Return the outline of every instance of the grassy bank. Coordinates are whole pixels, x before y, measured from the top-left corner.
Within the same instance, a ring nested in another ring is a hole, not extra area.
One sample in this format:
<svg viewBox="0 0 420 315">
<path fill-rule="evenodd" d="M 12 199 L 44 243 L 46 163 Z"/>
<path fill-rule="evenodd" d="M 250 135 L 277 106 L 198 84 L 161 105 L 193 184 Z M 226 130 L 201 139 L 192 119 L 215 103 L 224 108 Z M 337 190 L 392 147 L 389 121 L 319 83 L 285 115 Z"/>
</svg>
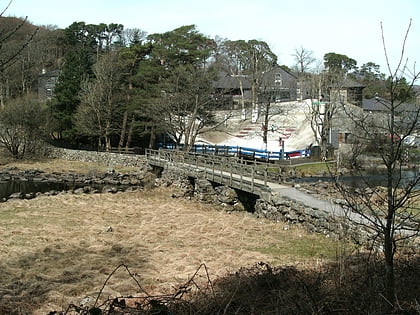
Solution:
<svg viewBox="0 0 420 315">
<path fill-rule="evenodd" d="M 171 297 L 183 284 L 188 283 L 185 288 L 204 288 L 210 283 L 214 291 L 208 296 L 198 296 L 194 305 L 182 301 L 179 305 L 188 305 L 189 312 L 178 314 L 197 314 L 197 310 L 203 310 L 202 314 L 212 314 L 229 309 L 226 314 L 236 314 L 240 309 L 255 310 L 254 314 L 271 314 L 276 309 L 281 313 L 304 313 L 310 309 L 312 313 L 327 314 L 331 309 L 342 308 L 342 314 L 363 314 L 367 305 L 384 302 L 376 290 L 381 284 L 382 267 L 379 263 L 373 267 L 363 258 L 353 254 L 354 247 L 334 241 L 322 235 L 308 233 L 298 228 L 257 218 L 246 212 L 228 213 L 198 202 L 175 197 L 171 188 L 158 188 L 153 190 L 110 194 L 100 194 L 43 196 L 29 200 L 15 200 L 0 204 L 0 314 L 46 314 L 51 311 L 64 311 L 71 304 L 79 305 L 84 302 L 91 306 L 99 296 L 98 304 L 113 297 L 136 296 L 146 290 L 148 298 L 159 296 L 174 301 Z M 1 161 L 3 168 L 37 169 L 49 172 L 76 173 L 106 172 L 107 166 L 61 160 Z M 408 275 L 397 293 L 411 302 L 418 274 L 411 272 L 418 267 L 418 256 L 412 255 L 413 259 L 403 264 L 401 274 Z M 198 268 L 204 264 L 207 273 L 196 275 Z M 120 168 L 119 172 L 134 172 L 134 168 Z M 114 270 L 122 264 L 130 269 L 131 275 L 122 268 Z M 356 303 L 360 310 L 355 312 L 352 303 Z"/>
<path fill-rule="evenodd" d="M 201 263 L 205 263 L 213 279 L 260 261 L 276 265 L 293 265 L 304 266 L 318 264 L 323 261 L 334 258 L 338 244 L 321 235 L 309 234 L 294 228 L 285 228 L 284 224 L 257 219 L 247 213 L 227 213 L 196 202 L 173 198 L 171 189 L 154 189 L 156 190 L 113 194 L 73 195 L 69 194 L 25 200 L 16 200 L 0 204 L 0 238 L 1 284 L 4 289 L 0 304 L 11 308 L 16 307 L 35 314 L 44 314 L 49 311 L 63 309 L 70 303 L 77 303 L 87 296 L 93 297 L 97 295 L 105 280 L 115 267 L 122 263 L 130 267 L 138 276 L 139 281 L 148 291 L 158 293 L 166 292 L 175 286 L 188 280 Z M 18 167 L 22 169 L 39 169 L 49 172 L 89 172 L 106 170 L 104 166 L 57 160 L 10 163 L 2 167 Z M 125 274 L 117 274 L 104 292 L 104 296 L 134 295 L 137 289 L 132 280 Z"/>
</svg>

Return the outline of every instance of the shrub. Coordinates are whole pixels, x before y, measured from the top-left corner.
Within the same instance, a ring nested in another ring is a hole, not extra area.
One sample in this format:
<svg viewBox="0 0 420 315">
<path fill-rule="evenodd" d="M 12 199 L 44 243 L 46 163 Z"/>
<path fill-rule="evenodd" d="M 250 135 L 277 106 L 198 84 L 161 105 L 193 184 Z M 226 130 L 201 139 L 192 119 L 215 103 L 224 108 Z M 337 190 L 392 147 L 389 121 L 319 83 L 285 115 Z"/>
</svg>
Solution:
<svg viewBox="0 0 420 315">
<path fill-rule="evenodd" d="M 43 142 L 45 132 L 46 114 L 40 103 L 29 97 L 26 97 L 13 100 L 0 110 L 0 141 L 15 159 L 20 159 L 29 154 L 34 154 L 40 147 Z"/>
</svg>

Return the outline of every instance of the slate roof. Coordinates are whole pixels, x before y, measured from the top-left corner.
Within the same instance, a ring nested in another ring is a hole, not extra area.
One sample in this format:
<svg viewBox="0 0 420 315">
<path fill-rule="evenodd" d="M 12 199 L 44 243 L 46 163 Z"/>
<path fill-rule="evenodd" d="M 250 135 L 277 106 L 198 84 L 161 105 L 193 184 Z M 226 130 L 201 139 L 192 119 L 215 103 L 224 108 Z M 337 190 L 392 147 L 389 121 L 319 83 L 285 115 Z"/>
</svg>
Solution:
<svg viewBox="0 0 420 315">
<path fill-rule="evenodd" d="M 362 106 L 363 110 L 368 111 L 386 111 L 389 109 L 388 108 L 385 104 L 389 103 L 388 102 L 387 100 L 380 98 L 373 98 L 369 99 L 363 99 L 362 104 Z"/>
<path fill-rule="evenodd" d="M 213 85 L 214 88 L 223 89 L 238 89 L 239 87 L 239 80 L 242 79 L 242 87 L 245 89 L 249 89 L 251 88 L 251 84 L 249 80 L 245 77 L 240 78 L 236 77 L 233 77 L 229 75 L 225 75 L 227 76 L 221 76 Z"/>
<path fill-rule="evenodd" d="M 239 89 L 239 79 L 242 79 L 242 85 L 243 89 L 251 89 L 252 84 L 246 76 L 239 78 L 235 76 L 231 76 L 230 74 L 224 72 L 220 74 L 219 78 L 213 85 L 214 88 L 223 89 Z M 294 75 L 280 67 L 281 66 L 277 66 L 264 73 L 264 80 L 271 82 L 274 86 L 274 78 L 275 74 L 280 72 L 282 75 L 282 79 L 285 84 L 283 85 L 287 86 L 286 82 L 291 81 L 295 82 L 296 78 Z"/>
<path fill-rule="evenodd" d="M 386 105 L 391 103 L 387 100 L 382 98 L 377 97 L 375 98 L 367 99 L 363 99 L 362 106 L 363 110 L 368 111 L 388 111 L 390 107 Z M 419 108 L 420 105 L 412 103 L 405 103 L 395 107 L 396 110 L 402 112 L 416 112 L 420 109 Z"/>
</svg>

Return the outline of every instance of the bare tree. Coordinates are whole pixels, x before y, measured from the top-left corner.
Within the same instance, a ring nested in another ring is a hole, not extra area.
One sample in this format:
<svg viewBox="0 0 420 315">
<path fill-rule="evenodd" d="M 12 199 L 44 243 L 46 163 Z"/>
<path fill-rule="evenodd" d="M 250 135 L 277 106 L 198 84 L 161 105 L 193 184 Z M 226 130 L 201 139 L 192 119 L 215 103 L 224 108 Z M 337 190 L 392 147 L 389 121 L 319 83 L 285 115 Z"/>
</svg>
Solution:
<svg viewBox="0 0 420 315">
<path fill-rule="evenodd" d="M 214 113 L 215 108 L 214 95 L 213 91 L 211 87 L 211 83 L 214 78 L 214 73 L 205 68 L 197 68 L 186 65 L 176 67 L 163 86 L 164 93 L 161 98 L 159 106 L 153 106 L 153 117 L 175 141 L 177 145 L 183 143 L 184 150 L 188 151 L 193 146 L 198 135 L 212 129 L 216 128 L 217 124 Z"/>
<path fill-rule="evenodd" d="M 4 9 L 0 13 L 0 23 L 1 27 L 0 36 L 0 105 L 3 109 L 8 93 L 8 79 L 4 71 L 18 61 L 20 55 L 32 40 L 38 30 L 38 28 L 26 36 L 24 40 L 19 42 L 18 45 L 9 45 L 10 43 L 18 33 L 25 25 L 27 21 L 27 16 L 26 18 L 15 23 L 7 23 L 12 20 L 3 16 L 12 3 L 13 1 L 11 0 Z"/>
<path fill-rule="evenodd" d="M 271 50 L 268 44 L 262 41 L 255 40 L 251 40 L 247 42 L 247 50 L 245 55 L 246 57 L 246 61 L 249 66 L 248 72 L 249 78 L 251 82 L 251 90 L 252 104 L 253 108 L 258 110 L 258 97 L 261 86 L 263 79 L 265 73 L 273 69 L 277 64 L 277 57 Z"/>
<path fill-rule="evenodd" d="M 122 105 L 123 99 L 121 91 L 121 73 L 118 60 L 119 60 L 117 52 L 111 51 L 100 57 L 94 67 L 95 80 L 91 81 L 85 81 L 82 88 L 81 103 L 78 108 L 75 117 L 77 127 L 79 131 L 86 135 L 97 137 L 99 147 L 104 146 L 108 152 L 111 148 L 111 136 L 115 134 L 119 131 L 120 121 L 121 114 L 123 110 Z"/>
<path fill-rule="evenodd" d="M 236 80 L 239 84 L 240 96 L 240 103 L 242 111 L 242 115 L 241 116 L 244 121 L 246 118 L 246 111 L 244 89 L 244 83 L 247 79 L 245 74 L 246 72 L 246 68 L 245 61 L 243 55 L 245 48 L 246 42 L 241 40 L 239 41 L 224 41 L 222 45 L 222 53 L 221 55 L 223 60 L 220 62 L 223 64 L 222 69 L 228 72 L 230 76 Z"/>
<path fill-rule="evenodd" d="M 340 74 L 328 72 L 322 68 L 318 72 L 312 74 L 309 80 L 309 84 L 310 102 L 308 102 L 310 107 L 308 112 L 311 128 L 320 148 L 321 159 L 327 159 L 328 151 L 328 147 L 331 143 L 331 133 L 333 125 L 333 121 L 339 110 L 343 105 L 343 99 L 341 96 L 341 91 L 345 77 Z"/>
<path fill-rule="evenodd" d="M 313 56 L 313 52 L 310 50 L 300 47 L 299 49 L 295 49 L 293 56 L 295 59 L 295 63 L 296 61 L 295 67 L 299 76 L 302 76 L 310 71 L 310 67 L 316 60 L 315 56 L 314 58 Z"/>
<path fill-rule="evenodd" d="M 407 138 L 420 131 L 420 106 L 413 101 L 411 93 L 413 86 L 420 76 L 420 72 L 416 69 L 414 64 L 412 68 L 408 66 L 408 60 L 405 55 L 405 49 L 411 25 L 410 20 L 402 45 L 401 54 L 395 69 L 391 68 L 385 42 L 384 31 L 381 23 L 381 30 L 384 50 L 387 63 L 389 79 L 389 99 L 377 98 L 377 106 L 382 110 L 376 114 L 346 109 L 346 114 L 355 126 L 355 131 L 353 135 L 366 148 L 363 153 L 379 157 L 379 164 L 385 168 L 383 188 L 377 187 L 371 182 L 368 174 L 362 168 L 358 168 L 354 171 L 360 176 L 360 187 L 355 191 L 337 181 L 337 186 L 345 198 L 349 214 L 355 213 L 365 218 L 364 225 L 370 230 L 372 238 L 378 242 L 377 246 L 383 250 L 385 268 L 384 277 L 386 304 L 392 307 L 396 307 L 396 280 L 394 274 L 394 257 L 399 247 L 404 245 L 405 241 L 419 235 L 419 192 L 420 176 L 418 172 L 407 177 L 404 170 L 405 160 L 405 153 L 411 148 L 405 144 Z M 401 89 L 401 83 L 409 80 L 408 89 Z"/>
<path fill-rule="evenodd" d="M 38 103 L 33 101 L 34 97 L 28 94 L 25 98 L 17 98 L 13 100 L 4 108 L 0 112 L 0 142 L 9 152 L 15 159 L 20 159 L 29 154 L 34 154 L 40 146 L 45 134 L 46 113 L 44 108 Z"/>
<path fill-rule="evenodd" d="M 298 99 L 303 99 L 304 95 L 307 91 L 310 83 L 311 73 L 311 67 L 317 59 L 313 55 L 313 51 L 300 47 L 299 49 L 295 49 L 293 56 L 295 60 L 295 64 L 294 69 L 297 74 L 298 78 Z"/>
<path fill-rule="evenodd" d="M 276 71 L 271 71 L 265 75 L 262 79 L 259 91 L 258 99 L 261 113 L 262 125 L 261 134 L 265 150 L 267 150 L 268 144 L 268 137 L 270 130 L 275 133 L 276 127 L 270 127 L 270 123 L 276 115 L 287 116 L 285 106 L 279 106 L 275 104 L 279 92 L 279 88 L 276 84 Z M 280 143 L 283 141 L 279 141 Z"/>
</svg>

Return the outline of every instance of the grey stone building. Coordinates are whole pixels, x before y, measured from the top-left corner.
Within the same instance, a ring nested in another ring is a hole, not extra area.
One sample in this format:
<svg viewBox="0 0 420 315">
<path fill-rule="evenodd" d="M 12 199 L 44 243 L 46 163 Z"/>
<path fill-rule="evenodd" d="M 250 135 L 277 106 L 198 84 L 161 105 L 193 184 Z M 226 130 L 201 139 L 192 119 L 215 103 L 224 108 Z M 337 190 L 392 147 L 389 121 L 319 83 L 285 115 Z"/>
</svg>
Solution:
<svg viewBox="0 0 420 315">
<path fill-rule="evenodd" d="M 56 84 L 57 84 L 60 71 L 58 70 L 47 72 L 44 69 L 38 78 L 38 96 L 40 100 L 48 100 L 52 98 L 54 94 L 54 89 Z"/>
</svg>

